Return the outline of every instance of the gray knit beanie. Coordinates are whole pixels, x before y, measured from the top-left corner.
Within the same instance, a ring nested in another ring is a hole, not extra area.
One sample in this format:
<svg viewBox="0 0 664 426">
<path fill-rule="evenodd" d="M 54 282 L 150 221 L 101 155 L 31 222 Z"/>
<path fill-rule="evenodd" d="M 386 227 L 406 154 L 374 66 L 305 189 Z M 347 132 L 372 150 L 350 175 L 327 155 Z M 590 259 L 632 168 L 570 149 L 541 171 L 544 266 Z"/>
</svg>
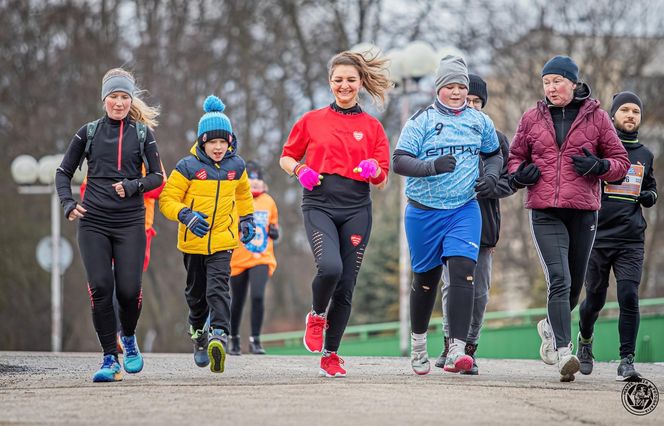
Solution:
<svg viewBox="0 0 664 426">
<path fill-rule="evenodd" d="M 441 88 L 449 84 L 456 83 L 462 84 L 468 87 L 469 85 L 469 80 L 466 62 L 462 57 L 451 55 L 447 55 L 441 59 L 435 75 L 435 83 L 436 93 L 438 93 Z"/>
</svg>

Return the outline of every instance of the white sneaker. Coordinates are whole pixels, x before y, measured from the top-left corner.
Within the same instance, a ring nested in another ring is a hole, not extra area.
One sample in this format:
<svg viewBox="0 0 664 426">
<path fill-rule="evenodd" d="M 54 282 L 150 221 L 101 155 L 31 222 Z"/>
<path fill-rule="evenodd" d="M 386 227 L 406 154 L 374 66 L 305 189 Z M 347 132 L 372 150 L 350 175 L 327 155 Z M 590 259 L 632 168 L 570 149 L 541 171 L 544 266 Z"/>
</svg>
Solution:
<svg viewBox="0 0 664 426">
<path fill-rule="evenodd" d="M 558 369 L 560 373 L 560 382 L 570 382 L 575 380 L 574 374 L 578 372 L 580 368 L 580 363 L 578 359 L 572 352 L 572 347 L 571 343 L 568 347 L 559 348 L 557 352 L 558 362 Z"/>
<path fill-rule="evenodd" d="M 429 363 L 426 341 L 425 339 L 424 342 L 416 342 L 411 333 L 411 366 L 414 372 L 419 375 L 424 375 L 430 373 L 430 361 Z"/>
<path fill-rule="evenodd" d="M 540 348 L 540 354 L 541 358 L 546 364 L 551 365 L 555 365 L 558 360 L 553 340 L 554 336 L 547 319 L 544 319 L 538 322 L 537 327 L 538 333 L 541 338 L 542 342 Z"/>
<path fill-rule="evenodd" d="M 454 373 L 459 372 L 463 372 L 471 370 L 473 365 L 473 358 L 470 356 L 465 354 L 465 342 L 450 338 L 450 344 L 444 367 L 443 367 L 445 371 Z"/>
</svg>

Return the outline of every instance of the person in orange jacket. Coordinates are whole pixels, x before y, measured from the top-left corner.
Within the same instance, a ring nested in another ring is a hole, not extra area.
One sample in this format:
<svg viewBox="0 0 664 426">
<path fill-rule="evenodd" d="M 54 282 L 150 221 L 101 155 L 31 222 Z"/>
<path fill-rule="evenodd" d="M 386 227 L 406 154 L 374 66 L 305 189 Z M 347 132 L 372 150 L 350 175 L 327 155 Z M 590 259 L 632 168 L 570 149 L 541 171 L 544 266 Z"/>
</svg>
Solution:
<svg viewBox="0 0 664 426">
<path fill-rule="evenodd" d="M 250 354 L 266 354 L 260 342 L 260 333 L 264 316 L 264 299 L 266 284 L 276 268 L 277 264 L 274 252 L 274 242 L 279 238 L 278 211 L 275 201 L 267 192 L 267 186 L 263 179 L 263 172 L 258 164 L 253 161 L 248 161 L 246 166 L 254 202 L 254 217 L 256 224 L 256 235 L 250 242 L 243 244 L 234 251 L 231 261 L 231 330 L 229 355 L 241 355 L 240 338 L 240 326 L 243 309 L 247 294 L 251 292 L 251 319 Z"/>
</svg>

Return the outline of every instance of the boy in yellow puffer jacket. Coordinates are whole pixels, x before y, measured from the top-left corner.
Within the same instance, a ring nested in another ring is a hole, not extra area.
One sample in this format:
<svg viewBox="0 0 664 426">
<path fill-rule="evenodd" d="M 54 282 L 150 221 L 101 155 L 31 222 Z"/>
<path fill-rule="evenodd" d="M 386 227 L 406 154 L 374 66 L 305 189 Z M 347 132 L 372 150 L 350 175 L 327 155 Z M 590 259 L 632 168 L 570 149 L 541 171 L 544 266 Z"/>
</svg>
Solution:
<svg viewBox="0 0 664 426">
<path fill-rule="evenodd" d="M 226 348 L 230 326 L 230 263 L 233 251 L 239 244 L 251 241 L 255 234 L 253 199 L 244 161 L 236 152 L 237 144 L 230 121 L 223 111 L 225 106 L 217 96 L 208 96 L 203 105 L 205 113 L 199 121 L 197 142 L 191 149 L 191 154 L 179 161 L 171 174 L 159 199 L 160 210 L 168 219 L 181 222 L 178 228 L 178 249 L 184 253 L 184 261 L 187 272 L 185 295 L 189 308 L 190 335 L 194 343 L 194 361 L 200 368 L 209 365 L 212 372 L 223 373 L 226 354 Z M 209 330 L 204 329 L 208 315 L 210 320 Z"/>
</svg>

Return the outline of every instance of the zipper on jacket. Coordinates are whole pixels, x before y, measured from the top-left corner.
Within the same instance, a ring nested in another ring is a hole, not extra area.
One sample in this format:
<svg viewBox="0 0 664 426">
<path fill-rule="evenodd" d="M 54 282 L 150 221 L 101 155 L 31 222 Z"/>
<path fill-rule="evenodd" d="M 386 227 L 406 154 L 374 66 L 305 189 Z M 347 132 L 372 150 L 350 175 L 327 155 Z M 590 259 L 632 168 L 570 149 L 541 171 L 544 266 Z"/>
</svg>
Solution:
<svg viewBox="0 0 664 426">
<path fill-rule="evenodd" d="M 233 199 L 232 204 L 231 213 L 228 215 L 230 220 L 230 224 L 228 228 L 228 230 L 230 233 L 233 239 L 235 239 L 235 236 L 232 230 L 232 229 L 234 222 L 233 216 L 232 213 L 234 211 L 235 207 L 235 202 Z"/>
<path fill-rule="evenodd" d="M 215 165 L 217 168 L 217 186 L 215 198 L 215 202 L 212 219 L 210 225 L 210 230 L 208 240 L 208 254 L 211 254 L 211 244 L 212 230 L 214 229 L 214 225 L 216 214 L 217 209 L 219 201 L 219 196 L 221 180 L 221 175 L 219 166 Z"/>
<path fill-rule="evenodd" d="M 187 239 L 187 236 L 189 229 L 185 224 L 184 242 L 185 241 L 186 243 Z M 190 207 L 190 208 L 193 212 L 194 203 L 194 200 L 192 199 Z"/>
<path fill-rule="evenodd" d="M 118 149 L 117 166 L 117 170 L 121 170 L 122 160 L 122 145 L 123 137 L 124 119 L 120 121 L 120 132 L 118 142 Z"/>
</svg>

